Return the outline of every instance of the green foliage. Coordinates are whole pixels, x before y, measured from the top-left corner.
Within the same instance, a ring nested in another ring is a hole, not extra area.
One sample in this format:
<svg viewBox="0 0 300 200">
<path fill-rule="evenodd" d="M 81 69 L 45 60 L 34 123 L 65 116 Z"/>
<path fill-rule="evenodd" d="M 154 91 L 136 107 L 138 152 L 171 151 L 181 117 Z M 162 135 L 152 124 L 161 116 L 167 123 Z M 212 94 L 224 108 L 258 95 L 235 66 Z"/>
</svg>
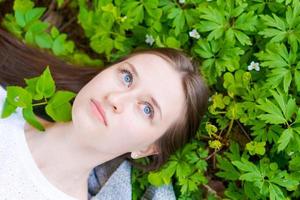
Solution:
<svg viewBox="0 0 300 200">
<path fill-rule="evenodd" d="M 242 157 L 241 161 L 234 161 L 232 162 L 242 173 L 238 179 L 248 182 L 253 183 L 253 186 L 258 188 L 261 195 L 268 197 L 272 200 L 279 199 L 284 199 L 284 194 L 282 191 L 282 187 L 289 191 L 297 189 L 299 182 L 292 177 L 284 170 L 279 170 L 277 163 L 270 163 L 269 158 L 264 158 L 260 160 L 258 166 L 247 160 Z"/>
<path fill-rule="evenodd" d="M 33 0 L 14 0 L 13 11 L 5 15 L 2 25 L 19 38 L 28 43 L 52 52 L 55 55 L 72 62 L 83 65 L 103 66 L 104 62 L 112 62 L 128 54 L 137 48 L 166 47 L 178 48 L 199 59 L 199 70 L 211 88 L 209 106 L 195 138 L 181 149 L 177 150 L 160 170 L 144 174 L 135 169 L 133 173 L 133 199 L 138 199 L 150 184 L 156 186 L 173 183 L 177 199 L 300 199 L 300 154 L 299 150 L 300 142 L 300 63 L 299 54 L 300 32 L 300 0 L 257 0 L 253 1 L 235 0 L 218 0 L 214 1 L 196 0 L 180 0 L 176 1 L 164 0 L 132 0 L 124 1 L 116 0 L 92 1 L 78 0 L 70 1 L 56 0 L 57 11 L 65 9 L 77 14 L 72 25 L 82 30 L 82 39 L 89 48 L 80 48 L 80 40 L 75 42 L 67 31 L 48 22 L 44 18 L 49 6 L 36 7 Z M 50 78 L 50 74 L 46 70 L 43 76 L 26 80 L 27 88 L 21 88 L 14 86 L 8 86 L 8 97 L 4 104 L 2 117 L 6 117 L 13 113 L 17 107 L 21 107 L 25 118 L 37 128 L 42 129 L 37 122 L 32 111 L 33 101 L 47 101 L 46 112 L 55 120 L 70 120 L 70 106 L 68 102 L 74 95 L 70 93 L 55 92 L 55 87 Z M 218 189 L 216 181 L 222 182 L 222 192 Z"/>
<path fill-rule="evenodd" d="M 1 118 L 6 118 L 10 116 L 18 107 L 22 108 L 22 113 L 25 120 L 34 127 L 41 131 L 45 130 L 44 128 L 37 119 L 33 111 L 33 107 L 39 105 L 46 105 L 45 108 L 46 113 L 55 121 L 60 122 L 65 122 L 71 120 L 71 104 L 68 102 L 75 97 L 75 93 L 68 91 L 56 91 L 55 83 L 52 77 L 48 65 L 40 76 L 29 79 L 25 79 L 27 86 L 24 88 L 17 86 L 6 86 L 7 96 L 4 103 L 2 111 Z M 34 103 L 33 104 L 33 100 L 43 100 L 42 102 Z"/>
<path fill-rule="evenodd" d="M 92 59 L 86 54 L 74 48 L 75 46 L 74 42 L 70 40 L 67 40 L 67 34 L 60 32 L 56 27 L 45 21 L 42 21 L 41 18 L 46 11 L 46 7 L 35 7 L 34 2 L 30 0 L 15 0 L 13 8 L 15 14 L 9 14 L 5 15 L 5 19 L 3 20 L 2 25 L 20 39 L 24 39 L 26 43 L 43 49 L 47 49 L 52 51 L 54 55 L 62 57 L 65 59 L 80 65 L 95 65 L 102 66 L 103 64 L 101 60 L 97 59 Z M 57 1 L 58 5 L 61 6 L 63 3 L 63 1 Z"/>
<path fill-rule="evenodd" d="M 207 157 L 207 152 L 200 146 L 195 142 L 187 144 L 183 149 L 178 150 L 175 154 L 171 156 L 170 161 L 160 170 L 156 172 L 149 172 L 148 179 L 150 183 L 156 186 L 159 186 L 163 184 L 170 184 L 172 176 L 178 181 L 177 183 L 180 190 L 182 196 L 187 195 L 194 192 L 198 190 L 197 185 L 207 183 L 207 181 L 203 173 L 207 168 L 207 164 L 204 158 Z"/>
</svg>

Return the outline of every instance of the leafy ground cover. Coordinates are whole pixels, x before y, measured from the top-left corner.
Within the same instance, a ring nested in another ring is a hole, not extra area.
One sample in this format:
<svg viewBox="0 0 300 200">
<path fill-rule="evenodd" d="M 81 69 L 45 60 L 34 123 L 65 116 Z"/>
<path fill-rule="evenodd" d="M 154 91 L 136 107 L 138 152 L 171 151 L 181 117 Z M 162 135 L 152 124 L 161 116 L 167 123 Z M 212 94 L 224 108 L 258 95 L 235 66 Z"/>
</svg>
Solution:
<svg viewBox="0 0 300 200">
<path fill-rule="evenodd" d="M 149 184 L 158 185 L 172 182 L 178 199 L 300 199 L 300 193 L 300 111 L 299 107 L 300 77 L 299 51 L 300 35 L 300 0 L 255 0 L 251 1 L 237 0 L 159 0 L 126 0 L 101 0 L 43 0 L 39 1 L 23 0 L 0 0 L 0 13 L 3 18 L 2 25 L 23 41 L 49 51 L 69 62 L 101 67 L 129 53 L 136 47 L 169 47 L 183 49 L 195 58 L 200 60 L 199 68 L 207 81 L 213 93 L 210 98 L 209 108 L 193 141 L 175 153 L 160 171 L 144 174 L 135 168 L 132 172 L 133 199 L 138 199 Z M 50 96 L 55 93 L 43 90 L 44 94 Z M 52 112 L 53 117 L 61 115 Z M 74 94 L 68 94 L 69 100 Z"/>
</svg>

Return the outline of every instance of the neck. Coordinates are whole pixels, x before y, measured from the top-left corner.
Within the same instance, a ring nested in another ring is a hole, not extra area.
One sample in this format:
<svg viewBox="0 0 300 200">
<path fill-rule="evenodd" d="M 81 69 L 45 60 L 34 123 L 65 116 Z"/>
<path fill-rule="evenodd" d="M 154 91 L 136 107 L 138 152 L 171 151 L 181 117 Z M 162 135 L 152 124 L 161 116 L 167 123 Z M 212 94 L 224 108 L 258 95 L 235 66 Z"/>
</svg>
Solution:
<svg viewBox="0 0 300 200">
<path fill-rule="evenodd" d="M 116 155 L 98 152 L 90 148 L 79 139 L 78 134 L 83 134 L 74 129 L 72 122 L 62 123 L 51 123 L 43 123 L 46 130 L 45 132 L 40 132 L 27 124 L 25 127 L 25 134 L 28 145 L 35 161 L 39 168 L 49 181 L 50 182 L 63 191 L 73 196 L 78 196 L 87 195 L 87 182 L 90 171 L 96 166 L 113 159 L 119 155 Z M 77 194 L 79 190 L 84 192 L 86 194 Z"/>
</svg>

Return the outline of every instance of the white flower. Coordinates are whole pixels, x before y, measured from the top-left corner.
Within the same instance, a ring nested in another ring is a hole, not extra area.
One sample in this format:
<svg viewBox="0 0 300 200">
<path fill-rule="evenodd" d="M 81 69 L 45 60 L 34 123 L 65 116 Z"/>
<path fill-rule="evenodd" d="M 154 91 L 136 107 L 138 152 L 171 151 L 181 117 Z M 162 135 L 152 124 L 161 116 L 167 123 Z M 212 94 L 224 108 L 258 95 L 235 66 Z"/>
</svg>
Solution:
<svg viewBox="0 0 300 200">
<path fill-rule="evenodd" d="M 181 4 L 184 4 L 185 2 L 185 0 L 179 0 L 180 5 Z"/>
<path fill-rule="evenodd" d="M 211 102 L 212 98 L 210 97 L 209 96 L 208 101 Z"/>
<path fill-rule="evenodd" d="M 196 29 L 193 29 L 193 30 L 189 32 L 189 36 L 194 38 L 199 39 L 200 38 L 200 34 L 198 33 Z"/>
<path fill-rule="evenodd" d="M 248 67 L 249 72 L 250 71 L 254 69 L 257 71 L 260 71 L 259 63 L 257 62 L 256 64 L 253 60 Z"/>
<path fill-rule="evenodd" d="M 150 35 L 146 34 L 146 40 L 145 41 L 146 43 L 151 45 L 151 47 L 154 42 L 154 37 L 153 39 L 152 35 Z"/>
</svg>

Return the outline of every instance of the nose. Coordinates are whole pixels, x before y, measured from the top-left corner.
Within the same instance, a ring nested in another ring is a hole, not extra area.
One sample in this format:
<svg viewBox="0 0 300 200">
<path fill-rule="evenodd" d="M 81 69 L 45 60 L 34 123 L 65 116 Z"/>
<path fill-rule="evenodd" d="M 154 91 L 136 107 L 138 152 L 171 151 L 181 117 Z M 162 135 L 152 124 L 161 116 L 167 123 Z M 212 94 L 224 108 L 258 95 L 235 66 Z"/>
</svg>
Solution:
<svg viewBox="0 0 300 200">
<path fill-rule="evenodd" d="M 124 107 L 124 103 L 129 101 L 130 96 L 128 92 L 111 92 L 107 94 L 105 98 L 109 106 L 112 110 L 113 112 L 117 113 L 121 113 L 123 111 Z"/>
</svg>

